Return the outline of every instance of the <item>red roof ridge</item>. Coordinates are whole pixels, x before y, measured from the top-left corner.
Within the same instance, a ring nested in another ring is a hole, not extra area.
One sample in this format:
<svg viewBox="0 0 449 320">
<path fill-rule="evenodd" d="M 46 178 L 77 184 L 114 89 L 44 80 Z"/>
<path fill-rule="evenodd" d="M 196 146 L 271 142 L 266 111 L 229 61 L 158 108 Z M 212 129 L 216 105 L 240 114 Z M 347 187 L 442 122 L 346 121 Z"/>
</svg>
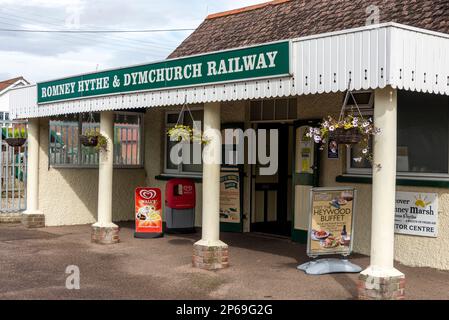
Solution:
<svg viewBox="0 0 449 320">
<path fill-rule="evenodd" d="M 280 4 L 291 1 L 292 0 L 274 0 L 272 1 L 258 4 L 244 7 L 242 8 L 235 9 L 222 12 L 211 14 L 206 17 L 206 20 L 232 15 L 238 14 L 240 13 L 254 10 L 268 6 L 272 6 Z"/>
<path fill-rule="evenodd" d="M 26 82 L 26 83 L 30 83 L 22 76 L 18 76 L 20 77 L 17 77 L 1 81 L 0 82 L 0 91 L 2 91 L 7 88 L 19 81 L 22 80 Z"/>
</svg>

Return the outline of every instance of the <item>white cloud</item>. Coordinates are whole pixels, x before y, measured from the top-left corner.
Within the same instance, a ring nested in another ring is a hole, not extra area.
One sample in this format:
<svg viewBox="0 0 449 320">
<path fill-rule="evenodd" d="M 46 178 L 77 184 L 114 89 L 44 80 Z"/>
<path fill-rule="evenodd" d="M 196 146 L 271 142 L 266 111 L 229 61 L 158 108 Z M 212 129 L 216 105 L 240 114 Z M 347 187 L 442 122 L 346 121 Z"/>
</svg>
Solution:
<svg viewBox="0 0 449 320">
<path fill-rule="evenodd" d="M 103 69 L 164 59 L 191 32 L 114 34 L 62 34 L 0 32 L 0 78 L 22 75 L 33 82 L 86 72 L 95 71 L 97 64 Z M 118 0 L 30 0 L 23 2 L 12 0 L 0 0 L 0 29 L 62 29 L 74 26 L 66 23 L 69 19 L 73 23 L 73 10 L 66 10 L 75 6 L 79 7 L 79 29 L 139 29 L 196 28 L 208 14 L 237 8 L 263 2 L 263 0 L 243 0 L 227 1 L 205 0 L 129 0 L 125 2 Z"/>
</svg>

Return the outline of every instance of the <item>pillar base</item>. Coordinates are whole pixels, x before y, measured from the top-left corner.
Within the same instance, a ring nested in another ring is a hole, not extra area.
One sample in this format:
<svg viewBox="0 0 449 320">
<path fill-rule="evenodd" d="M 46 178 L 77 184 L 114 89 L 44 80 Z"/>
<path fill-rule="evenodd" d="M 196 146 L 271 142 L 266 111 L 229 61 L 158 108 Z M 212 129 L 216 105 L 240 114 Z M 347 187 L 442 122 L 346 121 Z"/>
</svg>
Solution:
<svg viewBox="0 0 449 320">
<path fill-rule="evenodd" d="M 25 212 L 22 216 L 22 217 L 21 221 L 23 226 L 27 228 L 44 228 L 45 226 L 45 216 L 43 213 L 39 212 Z"/>
<path fill-rule="evenodd" d="M 373 270 L 369 268 L 361 273 L 358 280 L 358 296 L 359 300 L 403 300 L 405 297 L 405 275 L 394 269 L 389 273 L 369 272 Z"/>
<path fill-rule="evenodd" d="M 108 245 L 109 244 L 116 244 L 120 242 L 119 233 L 119 226 L 103 227 L 93 225 L 92 227 L 91 236 L 91 241 L 92 243 Z"/>
<path fill-rule="evenodd" d="M 21 213 L 16 213 L 6 214 L 2 213 L 1 215 L 0 213 L 0 224 L 19 224 L 22 222 L 22 218 L 23 214 Z"/>
<path fill-rule="evenodd" d="M 193 267 L 201 269 L 210 270 L 217 270 L 226 268 L 229 266 L 228 255 L 228 246 L 223 243 L 215 245 L 206 245 L 198 243 L 195 243 L 193 247 L 193 256 L 192 263 Z"/>
</svg>

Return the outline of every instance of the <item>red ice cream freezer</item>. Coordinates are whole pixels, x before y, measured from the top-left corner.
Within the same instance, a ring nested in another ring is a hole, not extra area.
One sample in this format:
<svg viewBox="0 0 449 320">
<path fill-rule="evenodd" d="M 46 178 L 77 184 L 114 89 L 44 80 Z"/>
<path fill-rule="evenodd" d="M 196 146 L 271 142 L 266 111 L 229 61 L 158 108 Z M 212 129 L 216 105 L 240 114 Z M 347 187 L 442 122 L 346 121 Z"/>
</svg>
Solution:
<svg viewBox="0 0 449 320">
<path fill-rule="evenodd" d="M 191 179 L 171 179 L 166 183 L 165 206 L 166 228 L 166 232 L 179 233 L 191 233 L 195 232 L 195 215 L 196 193 L 194 181 Z"/>
</svg>

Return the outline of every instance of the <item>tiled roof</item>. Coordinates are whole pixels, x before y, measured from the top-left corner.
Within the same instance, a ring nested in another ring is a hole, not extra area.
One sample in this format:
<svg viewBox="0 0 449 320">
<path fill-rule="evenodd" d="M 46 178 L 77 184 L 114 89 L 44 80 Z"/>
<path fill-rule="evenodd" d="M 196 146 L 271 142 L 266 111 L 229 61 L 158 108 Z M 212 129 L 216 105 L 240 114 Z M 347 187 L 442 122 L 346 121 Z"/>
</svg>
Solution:
<svg viewBox="0 0 449 320">
<path fill-rule="evenodd" d="M 29 82 L 22 77 L 17 77 L 15 78 L 2 81 L 0 81 L 0 91 L 2 91 L 12 85 L 18 81 L 22 80 L 27 83 Z"/>
<path fill-rule="evenodd" d="M 378 6 L 380 17 L 379 23 L 394 22 L 449 34 L 449 0 L 278 0 L 263 4 L 211 15 L 168 57 L 172 58 L 245 46 L 273 41 L 300 37 L 364 26 L 370 14 L 368 8 L 373 5 Z"/>
</svg>

